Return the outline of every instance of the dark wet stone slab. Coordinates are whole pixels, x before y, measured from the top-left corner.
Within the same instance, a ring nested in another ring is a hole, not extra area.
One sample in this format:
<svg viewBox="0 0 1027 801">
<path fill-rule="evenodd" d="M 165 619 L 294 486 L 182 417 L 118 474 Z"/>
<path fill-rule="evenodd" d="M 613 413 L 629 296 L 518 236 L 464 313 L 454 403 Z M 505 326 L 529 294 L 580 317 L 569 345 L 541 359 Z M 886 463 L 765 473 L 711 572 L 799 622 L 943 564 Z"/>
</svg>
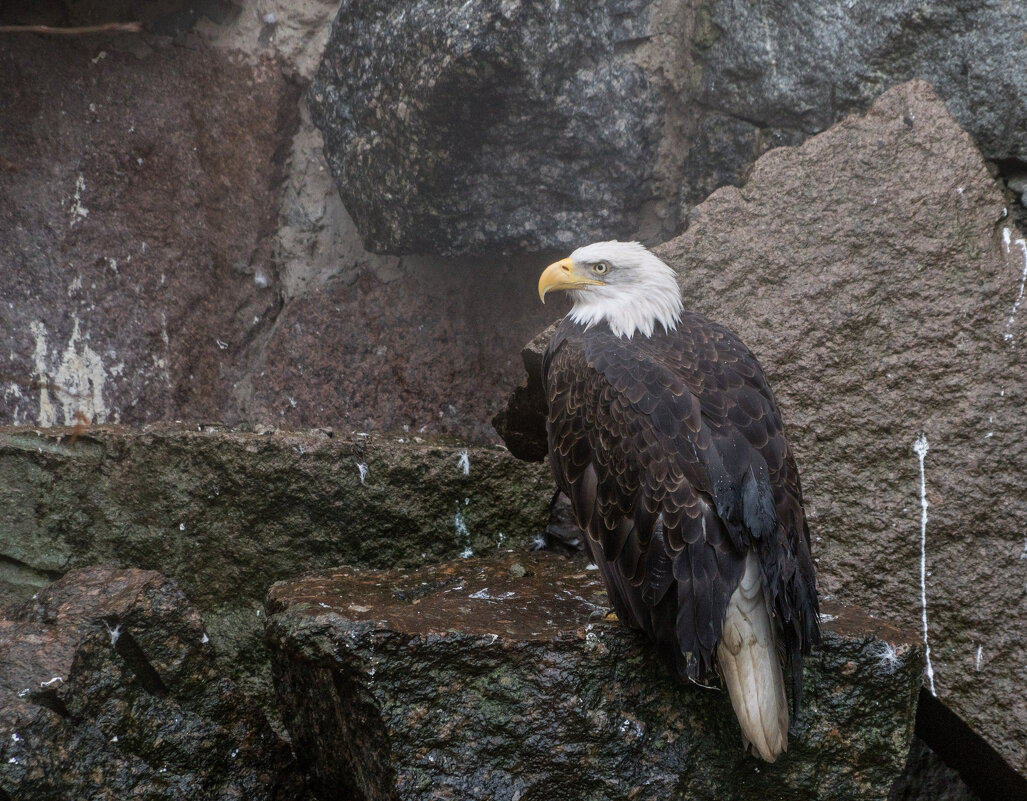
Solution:
<svg viewBox="0 0 1027 801">
<path fill-rule="evenodd" d="M 182 799 L 284 801 L 306 797 L 288 745 L 277 736 L 257 706 L 217 669 L 212 646 L 199 615 L 174 583 L 152 571 L 91 568 L 74 571 L 38 593 L 34 599 L 0 619 L 0 799 Z"/>
<path fill-rule="evenodd" d="M 267 634 L 280 701 L 299 756 L 321 796 L 366 799 L 501 798 L 522 799 L 693 798 L 754 799 L 884 799 L 909 750 L 923 655 L 916 635 L 848 608 L 825 605 L 825 644 L 806 661 L 804 712 L 794 725 L 788 754 L 772 766 L 745 755 L 727 693 L 673 681 L 644 638 L 607 616 L 607 599 L 597 572 L 553 554 L 512 554 L 495 559 L 465 560 L 413 571 L 330 570 L 273 586 L 267 601 Z"/>
</svg>

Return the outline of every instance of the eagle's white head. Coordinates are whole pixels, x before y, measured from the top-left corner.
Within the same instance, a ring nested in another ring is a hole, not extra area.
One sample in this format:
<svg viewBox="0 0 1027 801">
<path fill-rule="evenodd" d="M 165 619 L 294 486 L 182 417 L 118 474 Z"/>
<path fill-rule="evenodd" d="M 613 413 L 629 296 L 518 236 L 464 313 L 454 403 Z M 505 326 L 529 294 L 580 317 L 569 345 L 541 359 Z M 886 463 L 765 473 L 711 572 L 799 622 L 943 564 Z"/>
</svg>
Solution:
<svg viewBox="0 0 1027 801">
<path fill-rule="evenodd" d="M 544 303 L 546 293 L 552 290 L 568 290 L 574 303 L 568 317 L 588 328 L 605 321 L 615 335 L 631 338 L 636 331 L 648 337 L 653 335 L 658 323 L 671 332 L 679 321 L 683 306 L 675 272 L 661 260 L 637 242 L 608 241 L 595 243 L 577 249 L 568 257 L 552 264 L 542 273 L 539 282 L 539 294 Z"/>
</svg>

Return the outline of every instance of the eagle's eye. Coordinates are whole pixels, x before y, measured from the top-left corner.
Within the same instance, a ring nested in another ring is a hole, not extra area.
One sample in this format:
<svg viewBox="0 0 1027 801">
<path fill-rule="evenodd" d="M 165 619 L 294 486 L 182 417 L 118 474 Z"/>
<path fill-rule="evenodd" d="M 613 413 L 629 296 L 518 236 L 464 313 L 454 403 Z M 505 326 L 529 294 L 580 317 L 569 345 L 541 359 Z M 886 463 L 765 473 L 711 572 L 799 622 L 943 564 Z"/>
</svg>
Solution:
<svg viewBox="0 0 1027 801">
<path fill-rule="evenodd" d="M 594 272 L 598 275 L 603 275 L 607 274 L 610 270 L 610 266 L 609 262 L 603 261 L 598 261 L 592 268 Z"/>
</svg>

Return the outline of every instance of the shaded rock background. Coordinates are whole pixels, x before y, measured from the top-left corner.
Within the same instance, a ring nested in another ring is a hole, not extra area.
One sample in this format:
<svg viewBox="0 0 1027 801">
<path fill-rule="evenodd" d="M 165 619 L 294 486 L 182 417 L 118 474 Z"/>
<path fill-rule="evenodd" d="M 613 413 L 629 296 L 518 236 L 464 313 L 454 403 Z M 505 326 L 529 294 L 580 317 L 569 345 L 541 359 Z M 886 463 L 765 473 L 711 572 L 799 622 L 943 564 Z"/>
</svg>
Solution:
<svg viewBox="0 0 1027 801">
<path fill-rule="evenodd" d="M 804 713 L 793 725 L 787 755 L 771 766 L 744 755 L 728 695 L 681 683 L 659 664 L 653 649 L 639 634 L 603 617 L 609 603 L 599 574 L 555 555 L 515 556 L 460 561 L 412 572 L 337 569 L 274 585 L 269 595 L 267 632 L 286 721 L 317 793 L 357 799 L 495 798 L 502 796 L 576 800 L 696 798 L 763 799 L 771 786 L 776 799 L 884 799 L 907 755 L 922 667 L 922 650 L 916 635 L 832 605 L 823 647 L 805 662 Z"/>
<path fill-rule="evenodd" d="M 303 781 L 289 748 L 271 728 L 260 709 L 217 669 L 210 640 L 196 610 L 174 584 L 153 571 L 92 568 L 72 571 L 0 621 L 0 775 L 0 792 L 6 798 L 50 798 L 245 799 L 268 801 L 303 798 Z"/>
<path fill-rule="evenodd" d="M 0 422 L 37 424 L 198 419 L 416 430 L 492 440 L 486 423 L 520 373 L 514 353 L 552 314 L 534 302 L 538 266 L 577 243 L 616 234 L 657 244 L 687 225 L 687 209 L 724 183 L 739 183 L 757 156 L 778 144 L 793 144 L 868 102 L 885 87 L 916 74 L 936 81 L 946 102 L 1008 183 L 1011 219 L 1022 219 L 1027 170 L 1024 152 L 1025 15 L 1013 5 L 993 2 L 967 9 L 952 1 L 867 7 L 798 3 L 781 9 L 671 0 L 558 3 L 544 13 L 530 4 L 409 0 L 385 10 L 359 0 L 339 5 L 331 0 L 304 0 L 281 7 L 265 2 L 114 4 L 5 2 L 0 23 L 96 24 L 130 16 L 143 20 L 144 34 L 63 38 L 5 33 L 0 54 L 8 80 L 0 87 L 0 263 L 0 399 Z M 363 135 L 352 126 L 372 112 L 376 161 L 348 153 Z M 362 247 L 377 219 L 374 238 L 404 256 L 377 256 Z M 347 86 L 331 78 L 345 62 L 362 78 Z M 302 94 L 306 92 L 327 136 L 329 160 Z M 325 98 L 354 119 L 333 127 Z M 401 73 L 436 79 L 388 84 Z M 399 190 L 416 176 L 417 193 Z M 439 252 L 471 252 L 457 261 Z"/>
<path fill-rule="evenodd" d="M 282 9 L 271 27 L 249 7 L 216 23 L 185 14 L 185 4 L 167 4 L 150 24 L 175 35 L 56 37 L 2 34 L 0 114 L 0 422 L 48 425 L 173 420 L 253 420 L 299 426 L 327 424 L 494 438 L 487 421 L 517 371 L 518 346 L 546 318 L 534 292 L 537 257 L 501 260 L 485 257 L 456 263 L 433 255 L 400 259 L 366 254 L 340 200 L 300 96 L 326 39 L 335 4 L 310 0 Z M 116 9 L 76 4 L 75 13 L 55 17 L 59 4 L 24 10 L 3 8 L 0 21 L 87 23 L 110 21 Z"/>
<path fill-rule="evenodd" d="M 17 0 L 0 7 L 0 22 L 77 25 L 141 18 L 144 34 L 63 39 L 0 33 L 0 334 L 0 422 L 39 425 L 198 420 L 440 433 L 495 441 L 487 422 L 522 373 L 516 351 L 555 314 L 534 301 L 538 268 L 569 248 L 561 231 L 573 220 L 575 242 L 619 234 L 658 244 L 689 225 L 689 209 L 720 185 L 741 184 L 755 159 L 778 144 L 797 144 L 906 77 L 927 76 L 984 154 L 1001 190 L 1009 213 L 989 239 L 955 213 L 956 194 L 913 192 L 931 173 L 912 168 L 904 184 L 910 205 L 882 203 L 894 221 L 913 211 L 922 228 L 888 255 L 1008 249 L 1002 303 L 985 282 L 985 314 L 950 318 L 959 365 L 962 333 L 1010 317 L 1022 268 L 1017 256 L 1027 183 L 1024 149 L 1025 21 L 1021 6 L 994 0 L 971 8 L 953 0 L 863 5 L 839 2 L 757 7 L 729 2 L 562 2 L 534 21 L 527 3 L 455 3 L 401 2 L 435 44 L 436 88 L 418 86 L 450 138 L 433 142 L 425 125 L 418 145 L 454 170 L 419 200 L 447 199 L 442 211 L 420 205 L 413 228 L 395 229 L 414 209 L 381 206 L 382 189 L 351 171 L 338 187 L 306 103 L 317 67 L 389 35 L 395 53 L 414 53 L 420 29 L 376 30 L 358 0 L 340 6 L 361 24 L 357 41 L 340 19 L 328 48 L 335 0 L 119 3 Z M 750 228 L 744 190 L 737 215 L 723 218 L 740 232 L 738 241 L 700 229 L 747 267 L 767 258 L 758 293 L 735 273 L 730 287 L 711 251 L 711 284 L 694 288 L 697 307 L 717 310 L 713 292 L 724 297 L 726 314 L 786 384 L 808 339 L 778 352 L 756 337 L 768 288 L 790 286 L 807 304 L 856 318 L 813 351 L 825 360 L 813 374 L 845 374 L 839 342 L 874 329 L 875 316 L 792 282 L 818 274 L 808 264 L 783 258 L 793 241 L 771 237 L 775 227 L 763 212 Z M 957 647 L 936 653 L 938 688 L 985 704 L 959 710 L 983 726 L 1022 712 L 1018 697 L 969 687 L 1006 670 L 1010 687 L 1023 677 L 1019 652 L 970 606 L 962 610 L 929 587 L 929 606 L 943 599 L 939 637 L 961 632 Z M 116 564 L 129 564 L 103 516 L 79 515 L 94 501 L 73 492 L 57 516 L 43 503 L 15 526 L 0 523 L 4 573 L 19 596 L 66 570 L 64 544 L 90 540 Z M 991 516 L 974 512 L 973 536 L 957 546 L 950 515 L 963 490 L 954 479 L 936 489 L 928 473 L 929 500 L 946 527 L 945 560 L 979 554 L 958 593 L 984 592 L 986 608 L 1010 615 L 1024 603 L 1011 595 L 1024 518 L 1014 500 Z M 921 374 L 899 353 L 918 393 L 955 394 L 967 435 L 952 438 L 923 400 L 921 420 L 930 440 L 928 472 L 979 433 L 992 447 L 1010 426 L 981 428 L 994 409 L 973 406 L 961 374 L 936 366 Z M 522 131 L 539 112 L 563 143 L 536 143 L 556 160 L 515 160 L 521 172 L 480 170 L 511 138 L 495 138 L 504 125 Z M 818 501 L 840 538 L 823 545 L 825 562 L 840 559 L 832 588 L 858 596 L 864 554 L 849 549 L 844 517 Z M 807 202 L 806 233 L 816 235 L 822 214 L 852 192 L 825 167 L 816 184 L 791 175 L 792 195 Z M 889 422 L 902 468 L 860 488 L 857 472 L 846 492 L 905 492 L 911 471 L 906 420 Z M 871 549 L 873 569 L 905 565 L 897 595 L 916 612 L 915 528 L 892 556 Z M 223 636 L 246 632 L 233 652 L 252 657 L 255 610 L 245 602 L 211 618 Z M 996 449 L 972 464 L 974 480 L 993 468 L 997 491 L 1019 498 L 1015 448 L 999 459 Z M 891 281 L 876 272 L 869 232 L 825 253 L 830 261 L 857 254 L 878 288 Z M 57 447 L 39 452 L 40 466 L 17 479 L 43 488 L 53 476 L 72 476 Z M 828 390 L 809 385 L 789 403 L 796 435 L 831 438 L 794 411 L 822 401 Z M 519 198 L 516 232 L 502 216 L 478 204 L 500 186 Z M 526 21 L 533 32 L 534 64 L 502 26 Z M 182 553 L 138 548 L 132 556 L 190 566 Z M 896 152 L 883 148 L 867 156 L 867 169 L 896 167 Z M 846 462 L 803 460 L 815 483 Z M 350 198 L 359 229 L 339 199 L 364 179 L 371 195 Z M 386 175 L 421 174 L 396 153 Z M 379 105 L 383 132 L 405 99 Z M 438 16 L 475 11 L 469 31 Z M 661 119 L 638 140 L 622 126 Z M 844 441 L 845 458 L 859 464 L 860 441 Z M 846 206 L 860 223 L 877 206 L 858 206 Z M 581 27 L 573 44 L 545 39 Z M 460 109 L 483 110 L 479 125 L 468 124 Z M 861 507 L 881 532 L 890 518 Z M 364 239 L 383 247 L 402 256 L 366 252 Z M 901 508 L 915 527 L 916 496 Z M 25 562 L 25 530 L 39 547 Z M 482 64 L 492 69 L 493 83 L 473 75 Z M 958 277 L 964 300 L 979 293 Z M 621 120 L 622 130 L 601 135 L 610 120 Z M 565 91 L 541 71 L 552 65 Z M 987 559 L 1002 553 L 994 580 Z M 935 345 L 954 341 L 930 328 Z M 518 79 L 540 77 L 528 93 Z M 325 139 L 346 142 L 326 125 Z"/>
</svg>

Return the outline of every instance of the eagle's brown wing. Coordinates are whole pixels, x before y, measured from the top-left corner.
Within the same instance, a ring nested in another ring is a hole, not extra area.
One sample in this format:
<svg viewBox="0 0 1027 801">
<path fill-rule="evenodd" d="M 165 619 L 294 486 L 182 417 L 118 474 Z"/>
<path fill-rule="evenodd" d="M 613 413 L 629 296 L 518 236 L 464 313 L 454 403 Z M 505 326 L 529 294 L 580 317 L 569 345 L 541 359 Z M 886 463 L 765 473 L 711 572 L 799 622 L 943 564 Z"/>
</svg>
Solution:
<svg viewBox="0 0 1027 801">
<path fill-rule="evenodd" d="M 629 339 L 613 336 L 604 325 L 588 329 L 565 320 L 547 350 L 543 370 L 549 407 L 548 428 L 550 455 L 558 485 L 568 495 L 593 555 L 602 570 L 620 618 L 646 631 L 681 675 L 703 681 L 711 671 L 729 599 L 738 584 L 750 549 L 757 554 L 769 603 L 783 635 L 793 672 L 793 703 L 798 704 L 801 688 L 801 656 L 819 637 L 813 570 L 798 474 L 772 392 L 754 356 L 733 333 L 699 315 L 685 313 L 676 331 Z"/>
</svg>

